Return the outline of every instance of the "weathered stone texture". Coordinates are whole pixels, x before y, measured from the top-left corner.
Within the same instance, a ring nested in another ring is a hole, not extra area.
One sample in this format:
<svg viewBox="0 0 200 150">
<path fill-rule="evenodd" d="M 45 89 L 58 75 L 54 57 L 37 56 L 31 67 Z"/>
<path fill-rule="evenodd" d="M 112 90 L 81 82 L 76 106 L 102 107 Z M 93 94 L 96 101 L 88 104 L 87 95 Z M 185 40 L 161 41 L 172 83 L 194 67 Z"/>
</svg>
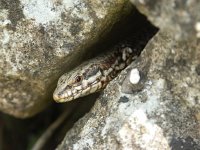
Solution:
<svg viewBox="0 0 200 150">
<path fill-rule="evenodd" d="M 137 8 L 141 13 L 145 14 L 151 22 L 162 30 L 164 30 L 173 37 L 177 40 L 191 40 L 191 41 L 197 38 L 197 36 L 200 37 L 199 32 L 200 29 L 197 29 L 197 25 L 199 24 L 200 17 L 198 11 L 200 8 L 199 1 L 197 0 L 185 0 L 187 1 L 179 0 L 169 0 L 165 1 L 155 0 L 152 1 L 148 0 L 130 0 Z"/>
</svg>

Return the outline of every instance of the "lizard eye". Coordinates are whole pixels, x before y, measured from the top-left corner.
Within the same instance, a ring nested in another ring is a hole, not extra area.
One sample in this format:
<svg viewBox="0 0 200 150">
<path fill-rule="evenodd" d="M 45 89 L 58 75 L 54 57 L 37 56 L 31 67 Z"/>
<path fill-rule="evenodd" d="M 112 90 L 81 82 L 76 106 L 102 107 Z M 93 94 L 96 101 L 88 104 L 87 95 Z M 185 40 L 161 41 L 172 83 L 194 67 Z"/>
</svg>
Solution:
<svg viewBox="0 0 200 150">
<path fill-rule="evenodd" d="M 80 82 L 82 79 L 82 77 L 80 76 L 76 76 L 75 79 L 76 82 Z"/>
</svg>

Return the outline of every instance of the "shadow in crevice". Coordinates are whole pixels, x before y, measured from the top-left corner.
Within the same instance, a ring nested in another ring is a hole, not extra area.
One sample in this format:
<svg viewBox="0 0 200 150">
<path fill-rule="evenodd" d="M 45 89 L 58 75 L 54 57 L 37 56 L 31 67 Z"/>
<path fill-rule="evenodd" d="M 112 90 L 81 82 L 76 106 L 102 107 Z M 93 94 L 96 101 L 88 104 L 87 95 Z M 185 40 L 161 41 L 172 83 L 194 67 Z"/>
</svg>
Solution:
<svg viewBox="0 0 200 150">
<path fill-rule="evenodd" d="M 125 17 L 113 26 L 112 30 L 107 34 L 106 35 L 102 34 L 103 35 L 99 37 L 99 39 L 98 43 L 95 44 L 90 47 L 87 51 L 92 53 L 87 53 L 85 57 L 85 61 L 86 60 L 89 58 L 93 58 L 101 53 L 103 53 L 106 51 L 108 51 L 114 46 L 121 42 L 125 42 L 128 40 L 129 42 L 132 37 L 133 46 L 137 45 L 133 42 L 141 41 L 139 42 L 145 41 L 142 43 L 147 43 L 147 41 L 151 39 L 156 33 L 158 30 L 158 28 L 154 26 L 148 21 L 146 17 L 139 12 L 135 7 L 130 13 L 129 15 Z"/>
</svg>

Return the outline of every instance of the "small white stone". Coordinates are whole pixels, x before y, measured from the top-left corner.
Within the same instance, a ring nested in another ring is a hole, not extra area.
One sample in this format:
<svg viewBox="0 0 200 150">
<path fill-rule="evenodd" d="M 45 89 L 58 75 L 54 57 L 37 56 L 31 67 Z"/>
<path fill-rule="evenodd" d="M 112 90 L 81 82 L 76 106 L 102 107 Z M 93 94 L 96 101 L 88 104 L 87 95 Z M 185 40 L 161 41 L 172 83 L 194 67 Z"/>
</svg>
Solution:
<svg viewBox="0 0 200 150">
<path fill-rule="evenodd" d="M 139 72 L 137 68 L 133 69 L 132 68 L 130 75 L 130 81 L 132 84 L 136 84 L 140 81 L 140 77 Z"/>
<path fill-rule="evenodd" d="M 198 22 L 195 24 L 195 28 L 197 32 L 196 34 L 197 38 L 200 38 L 200 22 Z"/>
<path fill-rule="evenodd" d="M 197 22 L 195 25 L 195 29 L 198 31 L 200 31 L 200 22 Z"/>
</svg>

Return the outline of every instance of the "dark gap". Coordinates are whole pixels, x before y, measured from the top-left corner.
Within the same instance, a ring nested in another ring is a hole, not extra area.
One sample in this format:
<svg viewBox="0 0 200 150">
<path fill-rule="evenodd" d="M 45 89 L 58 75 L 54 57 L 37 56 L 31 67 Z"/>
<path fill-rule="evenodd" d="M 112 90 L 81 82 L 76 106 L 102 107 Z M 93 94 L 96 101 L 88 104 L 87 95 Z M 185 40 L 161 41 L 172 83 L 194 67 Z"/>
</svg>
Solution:
<svg viewBox="0 0 200 150">
<path fill-rule="evenodd" d="M 99 42 L 95 44 L 88 48 L 87 52 L 88 53 L 84 55 L 85 61 L 89 58 L 93 58 L 106 51 L 108 51 L 120 43 L 126 43 L 127 41 L 132 43 L 134 48 L 135 45 L 137 48 L 137 43 L 140 42 L 144 44 L 144 46 L 147 44 L 148 40 L 149 40 L 155 35 L 158 30 L 158 28 L 154 26 L 148 21 L 146 17 L 139 12 L 136 8 L 133 8 L 129 15 L 125 17 L 113 26 L 112 30 L 107 34 L 106 35 L 102 34 L 103 35 L 99 37 Z"/>
<path fill-rule="evenodd" d="M 81 118 L 88 112 L 90 111 L 90 110 L 93 106 L 97 98 L 99 97 L 100 93 L 98 93 L 100 92 L 89 95 L 85 97 L 80 98 L 74 101 L 70 101 L 69 103 L 70 103 L 75 106 L 75 107 L 69 117 L 67 117 L 63 123 L 61 125 L 55 132 L 49 141 L 48 141 L 43 149 L 54 150 L 61 142 L 64 138 L 67 132 L 68 131 L 73 127 L 74 123 L 78 121 Z M 68 107 L 70 107 L 69 104 Z M 84 121 L 83 124 L 85 124 Z M 62 105 L 64 104 L 59 104 Z"/>
<path fill-rule="evenodd" d="M 67 110 L 70 110 L 72 107 L 72 110 L 62 123 L 60 124 L 59 128 L 56 129 L 48 141 L 47 141 L 42 149 L 54 150 L 63 139 L 68 130 L 73 127 L 74 123 L 76 122 L 86 114 L 91 108 L 94 105 L 95 101 L 99 95 L 99 93 L 95 93 L 86 97 L 81 98 L 74 101 L 71 101 L 67 103 L 54 103 L 42 112 L 38 114 L 33 117 L 25 119 L 21 119 L 15 118 L 11 116 L 0 112 L 0 149 L 7 150 L 13 149 L 18 150 L 22 150 L 31 149 L 32 147 L 35 143 L 43 134 L 48 128 L 50 126 Z"/>
</svg>

